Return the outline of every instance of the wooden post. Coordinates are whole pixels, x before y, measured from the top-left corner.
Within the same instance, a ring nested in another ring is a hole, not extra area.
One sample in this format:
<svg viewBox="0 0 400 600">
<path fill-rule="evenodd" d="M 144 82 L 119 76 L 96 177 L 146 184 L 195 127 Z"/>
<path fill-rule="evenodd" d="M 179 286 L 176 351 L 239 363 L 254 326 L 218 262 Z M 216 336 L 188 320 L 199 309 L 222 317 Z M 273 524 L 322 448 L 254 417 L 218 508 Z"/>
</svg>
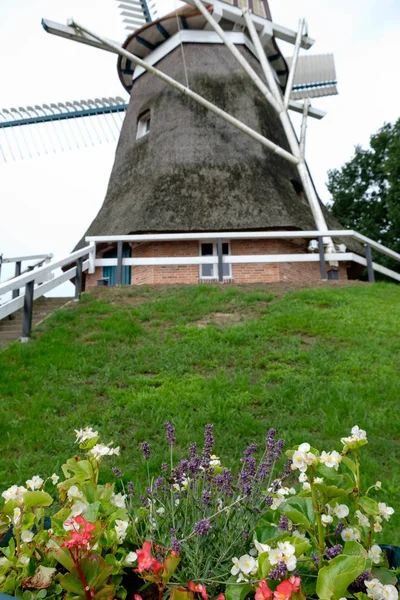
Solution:
<svg viewBox="0 0 400 600">
<path fill-rule="evenodd" d="M 82 289 L 82 267 L 83 259 L 79 258 L 76 263 L 76 268 L 75 289 L 75 299 L 74 297 L 75 302 L 79 302 L 79 301 L 81 297 Z"/>
<path fill-rule="evenodd" d="M 371 247 L 368 243 L 365 246 L 365 254 L 367 262 L 368 278 L 368 279 L 370 283 L 375 283 L 375 278 L 373 266 L 372 255 Z"/>
<path fill-rule="evenodd" d="M 117 271 L 116 282 L 117 286 L 123 285 L 122 284 L 122 271 L 123 249 L 123 242 L 118 240 L 117 245 Z"/>
<path fill-rule="evenodd" d="M 21 276 L 21 261 L 17 261 L 15 267 L 15 277 L 18 277 L 20 274 Z M 20 290 L 18 289 L 12 291 L 12 299 L 18 298 L 20 294 Z"/>
<path fill-rule="evenodd" d="M 319 252 L 320 260 L 320 267 L 321 279 L 324 281 L 328 280 L 327 279 L 327 274 L 325 258 L 324 246 L 323 237 L 318 237 Z"/>
<path fill-rule="evenodd" d="M 222 238 L 218 238 L 217 240 L 217 244 L 218 264 L 218 279 L 220 283 L 223 283 L 223 247 Z"/>
<path fill-rule="evenodd" d="M 22 333 L 21 342 L 28 342 L 31 336 L 32 326 L 33 304 L 34 284 L 33 280 L 26 284 L 25 291 L 25 296 L 23 312 L 23 326 Z"/>
</svg>

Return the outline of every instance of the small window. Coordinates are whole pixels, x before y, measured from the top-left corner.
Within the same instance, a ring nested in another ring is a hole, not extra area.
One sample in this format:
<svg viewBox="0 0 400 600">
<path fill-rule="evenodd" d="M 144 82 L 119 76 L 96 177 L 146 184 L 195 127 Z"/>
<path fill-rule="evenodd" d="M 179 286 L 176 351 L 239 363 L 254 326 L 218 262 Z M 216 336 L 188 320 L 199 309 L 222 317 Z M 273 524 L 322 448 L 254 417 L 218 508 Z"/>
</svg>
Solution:
<svg viewBox="0 0 400 600">
<path fill-rule="evenodd" d="M 137 126 L 137 130 L 136 139 L 139 139 L 145 136 L 149 133 L 150 129 L 151 119 L 150 111 L 147 111 L 141 115 L 138 120 Z"/>
<path fill-rule="evenodd" d="M 201 264 L 200 267 L 200 279 L 218 279 L 218 264 Z M 217 242 L 205 242 L 200 244 L 200 256 L 218 256 Z M 231 278 L 232 276 L 230 263 L 223 263 L 223 278 Z M 230 255 L 230 247 L 229 242 L 223 242 L 222 247 L 223 255 Z"/>
</svg>

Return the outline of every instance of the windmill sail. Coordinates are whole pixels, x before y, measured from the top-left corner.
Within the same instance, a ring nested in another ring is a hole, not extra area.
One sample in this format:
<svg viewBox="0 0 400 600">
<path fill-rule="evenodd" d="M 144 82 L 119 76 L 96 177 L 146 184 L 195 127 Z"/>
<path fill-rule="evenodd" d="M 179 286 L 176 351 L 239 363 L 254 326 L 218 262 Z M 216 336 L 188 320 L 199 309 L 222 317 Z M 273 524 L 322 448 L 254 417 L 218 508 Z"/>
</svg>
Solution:
<svg viewBox="0 0 400 600">
<path fill-rule="evenodd" d="M 156 0 L 117 0 L 119 2 L 119 9 L 125 25 L 125 29 L 130 32 L 135 31 L 141 28 L 146 24 L 151 22 L 157 18 L 157 11 Z"/>
<path fill-rule="evenodd" d="M 310 55 L 300 56 L 298 60 L 291 98 L 295 100 L 328 96 L 338 94 L 337 85 L 337 79 L 333 54 L 324 54 L 322 55 Z M 286 58 L 289 68 L 291 68 L 292 58 Z"/>
<path fill-rule="evenodd" d="M 118 97 L 98 98 L 78 101 L 54 103 L 6 109 L 0 109 L 0 156 L 3 161 L 22 159 L 91 146 L 106 143 L 113 142 L 118 138 L 127 107 L 125 99 Z"/>
</svg>

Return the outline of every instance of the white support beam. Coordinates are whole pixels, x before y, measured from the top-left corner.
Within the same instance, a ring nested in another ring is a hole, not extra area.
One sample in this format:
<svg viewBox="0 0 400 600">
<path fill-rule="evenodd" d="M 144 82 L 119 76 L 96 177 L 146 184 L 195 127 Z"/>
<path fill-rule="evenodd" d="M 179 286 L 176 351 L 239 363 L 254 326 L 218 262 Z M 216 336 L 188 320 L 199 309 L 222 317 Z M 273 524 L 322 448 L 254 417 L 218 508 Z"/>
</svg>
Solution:
<svg viewBox="0 0 400 600">
<path fill-rule="evenodd" d="M 305 160 L 305 147 L 306 141 L 307 123 L 307 119 L 309 111 L 310 104 L 310 100 L 308 98 L 304 100 L 304 102 L 303 115 L 301 127 L 300 142 L 300 151 L 302 159 Z"/>
<path fill-rule="evenodd" d="M 81 43 L 88 45 L 110 52 L 115 53 L 115 50 L 96 39 L 86 34 L 80 34 L 78 35 L 74 28 L 46 19 L 42 19 L 42 25 L 46 32 L 55 35 Z"/>
<path fill-rule="evenodd" d="M 382 274 L 395 280 L 400 282 L 400 274 L 392 270 L 382 266 L 377 263 L 373 262 L 372 264 L 374 271 L 380 272 Z M 357 263 L 363 266 L 367 267 L 367 259 L 356 254 L 355 253 L 352 260 Z"/>
<path fill-rule="evenodd" d="M 305 18 L 299 20 L 299 26 L 294 48 L 292 63 L 290 69 L 288 79 L 286 86 L 284 97 L 284 105 L 286 109 L 288 108 L 293 85 L 296 72 L 299 55 L 300 47 L 304 29 L 306 24 Z"/>
<path fill-rule="evenodd" d="M 49 260 L 53 258 L 53 254 L 45 254 L 41 255 L 22 256 L 16 257 L 7 257 L 2 259 L 3 264 L 4 263 L 8 263 L 21 262 L 35 260 Z"/>
<path fill-rule="evenodd" d="M 76 29 L 92 36 L 105 44 L 110 45 L 121 55 L 126 57 L 134 63 L 144 68 L 175 89 L 194 100 L 215 114 L 219 116 L 239 130 L 260 143 L 274 153 L 280 156 L 289 162 L 296 165 L 299 163 L 299 159 L 266 138 L 231 115 L 207 100 L 202 96 L 196 93 L 189 88 L 181 84 L 169 76 L 150 65 L 135 55 L 127 51 L 119 45 L 113 43 L 76 22 L 72 20 L 70 24 Z"/>
<path fill-rule="evenodd" d="M 288 109 L 298 113 L 302 114 L 303 112 L 304 107 L 303 102 L 292 100 L 290 100 L 288 107 Z M 319 120 L 325 117 L 327 113 L 324 111 L 311 106 L 310 105 L 308 115 Z"/>
<path fill-rule="evenodd" d="M 257 30 L 261 30 L 268 26 L 270 33 L 270 37 L 274 36 L 286 42 L 294 44 L 297 36 L 297 32 L 288 28 L 269 21 L 260 16 L 253 14 L 252 17 Z M 230 21 L 239 25 L 245 25 L 242 12 L 240 8 L 218 0 L 201 0 L 204 5 L 209 6 L 213 6 L 223 18 L 230 20 Z M 314 44 L 315 40 L 306 35 L 303 35 L 301 43 L 301 47 L 307 50 Z M 189 4 L 196 6 L 195 1 L 193 0 L 184 0 Z"/>
</svg>

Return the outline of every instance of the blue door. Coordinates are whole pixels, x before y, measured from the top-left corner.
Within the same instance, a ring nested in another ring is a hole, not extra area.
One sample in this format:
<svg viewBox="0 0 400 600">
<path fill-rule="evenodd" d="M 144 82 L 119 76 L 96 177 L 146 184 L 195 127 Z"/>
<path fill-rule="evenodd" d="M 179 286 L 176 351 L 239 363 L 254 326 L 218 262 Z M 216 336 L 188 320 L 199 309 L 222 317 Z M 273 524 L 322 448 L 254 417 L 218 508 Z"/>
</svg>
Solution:
<svg viewBox="0 0 400 600">
<path fill-rule="evenodd" d="M 117 280 L 117 266 L 103 266 L 103 279 L 108 280 L 108 286 L 116 286 Z M 122 269 L 122 285 L 131 285 L 131 266 L 124 266 Z M 117 258 L 117 249 L 116 247 L 108 251 L 103 254 L 103 258 Z M 131 257 L 131 248 L 129 244 L 123 244 L 123 258 Z"/>
</svg>

